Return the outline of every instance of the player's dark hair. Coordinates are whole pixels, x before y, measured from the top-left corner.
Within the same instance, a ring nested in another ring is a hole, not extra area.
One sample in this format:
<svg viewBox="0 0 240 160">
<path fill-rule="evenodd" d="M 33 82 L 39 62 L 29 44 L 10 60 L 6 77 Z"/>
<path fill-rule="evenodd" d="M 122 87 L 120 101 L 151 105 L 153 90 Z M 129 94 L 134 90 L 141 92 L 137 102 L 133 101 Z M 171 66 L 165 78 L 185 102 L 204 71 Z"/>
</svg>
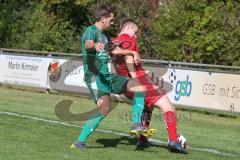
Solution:
<svg viewBox="0 0 240 160">
<path fill-rule="evenodd" d="M 133 19 L 126 17 L 125 17 L 121 20 L 120 25 L 120 30 L 122 30 L 122 28 L 123 28 L 125 24 L 130 23 L 136 24 L 136 23 Z"/>
<path fill-rule="evenodd" d="M 111 6 L 101 5 L 98 9 L 95 14 L 95 17 L 96 21 L 100 21 L 102 19 L 100 18 L 106 17 L 110 17 L 111 13 L 115 15 L 116 15 L 116 8 L 113 6 Z"/>
</svg>

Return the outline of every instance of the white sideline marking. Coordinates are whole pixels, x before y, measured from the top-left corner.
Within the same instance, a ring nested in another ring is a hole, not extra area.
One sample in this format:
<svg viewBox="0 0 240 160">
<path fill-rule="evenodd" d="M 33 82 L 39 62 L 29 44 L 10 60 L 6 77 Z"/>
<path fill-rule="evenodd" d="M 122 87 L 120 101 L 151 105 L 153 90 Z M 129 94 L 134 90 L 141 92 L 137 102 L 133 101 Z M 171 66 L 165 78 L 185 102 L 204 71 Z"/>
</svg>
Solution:
<svg viewBox="0 0 240 160">
<path fill-rule="evenodd" d="M 0 111 L 0 114 L 14 116 L 24 118 L 33 119 L 33 120 L 45 122 L 54 124 L 58 124 L 66 126 L 73 127 L 82 128 L 82 126 L 74 125 L 75 124 L 70 124 L 68 123 L 55 120 L 46 119 L 30 116 L 16 113 L 12 112 L 10 112 Z M 229 156 L 238 156 L 238 154 L 234 154 L 221 152 L 217 150 L 213 149 L 205 148 L 201 148 L 189 147 L 188 145 L 188 149 L 194 150 L 196 151 L 200 151 L 212 153 L 220 155 Z M 125 133 L 121 133 L 108 130 L 96 129 L 97 132 L 107 133 L 116 135 L 121 136 L 127 137 L 131 137 L 131 136 Z M 159 144 L 168 144 L 165 142 L 163 142 L 159 140 L 150 138 L 149 141 L 152 142 Z"/>
</svg>

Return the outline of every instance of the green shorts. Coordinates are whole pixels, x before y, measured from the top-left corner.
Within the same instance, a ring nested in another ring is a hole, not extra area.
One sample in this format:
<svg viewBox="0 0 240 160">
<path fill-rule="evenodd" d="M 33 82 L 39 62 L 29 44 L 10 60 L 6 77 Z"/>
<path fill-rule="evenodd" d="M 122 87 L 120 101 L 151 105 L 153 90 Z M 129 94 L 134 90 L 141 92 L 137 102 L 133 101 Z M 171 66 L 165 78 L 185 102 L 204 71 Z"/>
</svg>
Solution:
<svg viewBox="0 0 240 160">
<path fill-rule="evenodd" d="M 97 76 L 93 75 L 91 76 L 87 75 L 87 77 L 85 74 L 85 81 L 90 92 L 90 94 L 91 98 L 95 101 L 95 104 L 99 98 L 104 95 L 110 95 L 111 93 L 118 94 L 123 94 L 127 92 L 127 83 L 130 79 L 131 78 L 116 75 L 116 74 L 110 74 L 103 76 Z"/>
</svg>

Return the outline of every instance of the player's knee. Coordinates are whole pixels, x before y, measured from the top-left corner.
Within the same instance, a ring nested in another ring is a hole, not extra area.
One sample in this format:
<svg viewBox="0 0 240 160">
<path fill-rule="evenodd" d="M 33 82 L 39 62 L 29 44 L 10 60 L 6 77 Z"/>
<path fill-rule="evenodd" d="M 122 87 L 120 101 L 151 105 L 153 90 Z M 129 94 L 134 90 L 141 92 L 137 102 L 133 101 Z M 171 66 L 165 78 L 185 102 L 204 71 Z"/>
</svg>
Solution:
<svg viewBox="0 0 240 160">
<path fill-rule="evenodd" d="M 137 91 L 140 92 L 146 92 L 146 87 L 140 83 L 141 82 L 136 81 L 137 85 Z"/>
<path fill-rule="evenodd" d="M 172 105 L 167 105 L 163 106 L 163 112 L 169 112 L 167 111 L 175 112 L 175 107 Z"/>
<path fill-rule="evenodd" d="M 133 92 L 146 92 L 146 90 L 145 86 L 140 83 L 139 81 L 131 79 L 128 84 L 128 91 Z"/>
<path fill-rule="evenodd" d="M 105 116 L 109 113 L 111 109 L 110 106 L 111 105 L 104 104 L 106 105 L 103 104 L 99 106 L 99 109 L 100 113 L 101 113 Z"/>
<path fill-rule="evenodd" d="M 141 87 L 143 88 L 141 88 L 142 92 L 146 92 L 147 91 L 146 87 L 142 85 Z"/>
<path fill-rule="evenodd" d="M 110 108 L 109 108 L 102 110 L 101 113 L 105 116 L 110 112 Z"/>
<path fill-rule="evenodd" d="M 111 108 L 109 103 L 107 105 L 106 103 L 104 107 L 105 115 L 107 115 L 111 110 Z"/>
<path fill-rule="evenodd" d="M 167 111 L 175 112 L 175 107 L 174 106 L 170 101 L 166 95 L 164 96 L 158 100 L 155 104 L 157 106 L 164 112 L 169 112 Z"/>
<path fill-rule="evenodd" d="M 102 97 L 98 99 L 97 104 L 99 108 L 99 111 L 105 116 L 111 111 L 110 102 L 109 96 L 107 95 L 106 95 L 102 96 Z"/>
</svg>

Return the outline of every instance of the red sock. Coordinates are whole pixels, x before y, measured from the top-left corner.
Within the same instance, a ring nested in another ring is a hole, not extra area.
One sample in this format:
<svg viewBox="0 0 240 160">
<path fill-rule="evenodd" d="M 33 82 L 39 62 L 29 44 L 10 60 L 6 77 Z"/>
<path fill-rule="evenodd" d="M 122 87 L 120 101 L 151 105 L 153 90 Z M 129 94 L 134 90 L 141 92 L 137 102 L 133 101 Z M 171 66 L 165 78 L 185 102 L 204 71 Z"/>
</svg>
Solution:
<svg viewBox="0 0 240 160">
<path fill-rule="evenodd" d="M 142 126 L 146 128 L 148 128 L 149 127 L 152 114 L 152 109 L 150 109 L 146 107 L 145 108 L 143 111 L 142 116 Z"/>
<path fill-rule="evenodd" d="M 177 126 L 176 117 L 176 113 L 172 112 L 173 111 L 169 111 L 165 113 L 164 114 L 165 118 L 165 122 L 167 129 L 169 137 L 169 140 L 171 140 L 175 142 L 176 143 L 178 143 L 178 138 L 176 124 Z"/>
<path fill-rule="evenodd" d="M 140 134 L 139 140 L 142 142 L 146 142 L 147 140 L 147 138 L 145 136 L 141 135 Z"/>
<path fill-rule="evenodd" d="M 152 114 L 152 112 L 153 108 L 149 109 L 151 108 L 147 108 L 146 105 L 144 111 L 143 109 L 142 120 L 142 126 L 146 128 L 148 128 L 149 127 Z M 147 140 L 147 138 L 145 136 L 141 135 L 140 134 L 139 140 L 142 142 L 146 142 Z"/>
</svg>

